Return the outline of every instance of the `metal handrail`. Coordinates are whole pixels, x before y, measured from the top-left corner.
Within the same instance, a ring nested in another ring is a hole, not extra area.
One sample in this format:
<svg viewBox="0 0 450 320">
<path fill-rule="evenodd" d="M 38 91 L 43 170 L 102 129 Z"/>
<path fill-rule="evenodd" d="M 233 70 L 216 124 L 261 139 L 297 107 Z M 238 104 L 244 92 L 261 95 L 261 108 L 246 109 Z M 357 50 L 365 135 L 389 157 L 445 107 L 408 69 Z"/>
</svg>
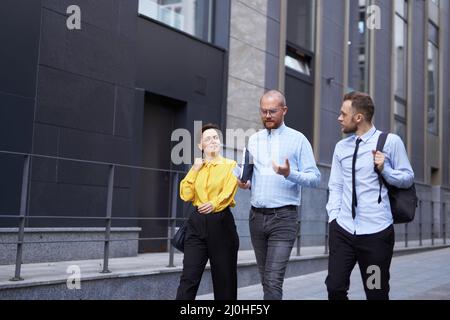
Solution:
<svg viewBox="0 0 450 320">
<path fill-rule="evenodd" d="M 175 231 L 177 220 L 186 220 L 186 218 L 176 216 L 177 208 L 177 186 L 179 182 L 179 175 L 187 173 L 185 171 L 155 168 L 99 161 L 78 159 L 63 157 L 0 150 L 0 154 L 20 155 L 25 157 L 22 178 L 22 185 L 20 209 L 19 215 L 0 214 L 0 218 L 19 219 L 18 234 L 17 242 L 3 242 L 2 244 L 17 245 L 15 269 L 15 276 L 10 280 L 15 281 L 23 280 L 20 276 L 22 262 L 23 244 L 64 243 L 104 242 L 103 273 L 108 273 L 110 242 L 137 241 L 170 241 Z M 68 216 L 28 215 L 27 205 L 29 196 L 30 172 L 31 160 L 34 157 L 52 159 L 95 165 L 103 165 L 109 167 L 107 206 L 105 216 L 99 217 L 66 215 Z M 116 168 L 127 168 L 157 172 L 174 173 L 173 178 L 170 182 L 171 184 L 169 202 L 171 217 L 112 217 L 112 205 L 114 190 L 114 176 Z M 63 240 L 41 241 L 25 241 L 25 222 L 30 219 L 70 219 L 105 220 L 105 238 L 96 240 Z M 112 220 L 166 220 L 170 226 L 169 237 L 131 238 L 111 239 Z M 446 227 L 448 223 L 446 210 L 449 202 L 420 199 L 419 204 L 419 233 L 411 233 L 408 229 L 408 224 L 405 224 L 405 248 L 409 245 L 409 237 L 419 235 L 419 246 L 423 245 L 423 206 L 426 202 L 431 204 L 431 212 L 434 213 L 434 208 L 437 204 L 443 217 L 441 217 L 442 234 L 446 245 Z M 313 234 L 301 233 L 301 223 L 319 223 L 325 225 L 324 240 L 325 254 L 328 254 L 328 219 L 325 212 L 324 219 L 318 219 L 298 219 L 298 231 L 296 240 L 297 246 L 297 255 L 300 255 L 301 238 L 320 237 L 323 233 Z M 174 267 L 174 248 L 169 245 L 169 267 Z M 434 218 L 430 222 L 432 246 L 435 244 Z M 329 197 L 329 188 L 317 187 L 318 190 L 326 191 Z M 248 234 L 239 236 L 245 238 L 251 238 Z M 248 221 L 243 218 L 235 221 Z"/>
<path fill-rule="evenodd" d="M 34 215 L 32 216 L 26 216 L 25 219 L 38 219 L 42 218 L 51 219 L 55 218 L 56 219 L 80 219 L 103 220 L 108 219 L 115 220 L 173 220 L 184 220 L 187 218 L 177 217 L 113 217 L 109 218 L 105 217 L 79 216 L 42 216 Z M 329 219 L 303 219 L 299 218 L 298 221 L 318 223 L 327 223 Z M 0 218 L 21 218 L 17 215 L 1 215 L 0 213 Z M 235 221 L 248 221 L 248 218 L 235 218 Z"/>
<path fill-rule="evenodd" d="M 87 160 L 79 159 L 64 157 L 44 155 L 40 154 L 28 153 L 9 151 L 0 150 L 0 154 L 5 154 L 18 155 L 50 159 L 67 161 L 91 164 L 110 166 L 143 170 L 152 171 L 162 172 L 179 173 L 188 173 L 180 170 L 164 169 L 157 168 L 138 166 L 130 165 L 115 163 L 107 162 L 92 160 Z"/>
</svg>

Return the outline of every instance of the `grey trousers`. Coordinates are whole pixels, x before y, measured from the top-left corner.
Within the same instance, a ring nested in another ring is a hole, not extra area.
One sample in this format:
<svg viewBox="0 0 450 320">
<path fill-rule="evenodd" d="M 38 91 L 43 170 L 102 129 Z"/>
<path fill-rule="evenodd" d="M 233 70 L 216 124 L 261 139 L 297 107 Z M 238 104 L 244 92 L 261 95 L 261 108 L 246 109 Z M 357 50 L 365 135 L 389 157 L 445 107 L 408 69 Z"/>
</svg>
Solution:
<svg viewBox="0 0 450 320">
<path fill-rule="evenodd" d="M 264 292 L 264 300 L 282 300 L 282 288 L 287 265 L 296 237 L 298 229 L 298 217 L 297 210 L 292 208 L 270 209 L 262 213 L 256 211 L 252 208 L 250 211 L 249 222 L 251 239 L 254 250 Z"/>
</svg>

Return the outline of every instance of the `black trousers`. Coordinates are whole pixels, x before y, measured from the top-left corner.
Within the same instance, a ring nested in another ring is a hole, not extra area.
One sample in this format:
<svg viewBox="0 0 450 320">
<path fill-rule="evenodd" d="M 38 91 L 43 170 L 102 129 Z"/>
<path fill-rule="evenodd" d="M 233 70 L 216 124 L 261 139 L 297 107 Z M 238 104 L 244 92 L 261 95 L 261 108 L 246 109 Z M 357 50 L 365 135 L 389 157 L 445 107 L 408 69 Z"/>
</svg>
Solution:
<svg viewBox="0 0 450 320">
<path fill-rule="evenodd" d="M 194 300 L 208 259 L 210 260 L 211 273 L 215 300 L 237 300 L 237 256 L 239 245 L 239 238 L 236 229 L 234 218 L 229 208 L 227 208 L 220 212 L 208 214 L 201 214 L 196 211 L 192 212 L 188 220 L 184 251 L 183 269 L 176 297 L 177 300 Z"/>
<path fill-rule="evenodd" d="M 389 300 L 389 281 L 390 275 L 389 270 L 392 258 L 395 239 L 394 227 L 392 225 L 378 233 L 365 235 L 354 235 L 349 233 L 345 230 L 334 220 L 329 224 L 329 249 L 330 247 L 328 270 L 328 275 L 325 282 L 327 287 L 329 300 L 347 300 L 351 273 L 356 263 L 358 263 L 367 299 L 370 300 Z"/>
</svg>

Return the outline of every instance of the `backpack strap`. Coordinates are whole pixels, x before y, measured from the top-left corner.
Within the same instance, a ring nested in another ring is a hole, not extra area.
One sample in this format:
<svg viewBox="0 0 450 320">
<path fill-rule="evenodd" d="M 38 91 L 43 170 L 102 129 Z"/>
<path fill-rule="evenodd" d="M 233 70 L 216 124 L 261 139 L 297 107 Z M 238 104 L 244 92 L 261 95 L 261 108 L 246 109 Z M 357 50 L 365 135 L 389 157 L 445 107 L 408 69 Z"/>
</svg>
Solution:
<svg viewBox="0 0 450 320">
<path fill-rule="evenodd" d="M 384 146 L 386 142 L 387 138 L 387 137 L 389 133 L 383 132 L 379 136 L 377 144 L 376 151 L 380 151 L 383 152 Z M 379 192 L 378 203 L 381 203 L 382 199 L 381 198 L 381 193 L 383 181 L 382 175 L 381 174 L 375 165 L 374 166 L 374 171 L 377 173 L 379 182 Z"/>
</svg>

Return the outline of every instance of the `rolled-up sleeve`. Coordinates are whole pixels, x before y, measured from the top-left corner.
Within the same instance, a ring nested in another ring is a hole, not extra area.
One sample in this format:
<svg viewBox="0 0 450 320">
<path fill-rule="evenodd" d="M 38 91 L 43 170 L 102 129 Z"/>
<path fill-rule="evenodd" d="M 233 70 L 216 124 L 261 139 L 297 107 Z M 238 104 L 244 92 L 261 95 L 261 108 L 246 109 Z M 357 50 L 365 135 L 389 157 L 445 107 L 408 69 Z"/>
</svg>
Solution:
<svg viewBox="0 0 450 320">
<path fill-rule="evenodd" d="M 181 199 L 187 202 L 188 201 L 193 201 L 195 197 L 195 184 L 196 178 L 198 174 L 198 171 L 191 168 L 191 169 L 183 180 L 181 181 L 180 186 L 180 195 Z"/>
<path fill-rule="evenodd" d="M 298 156 L 298 168 L 291 168 L 290 173 L 288 177 L 286 177 L 287 180 L 305 187 L 316 187 L 319 185 L 321 176 L 320 172 L 317 168 L 313 152 L 311 145 L 308 140 L 304 137 Z"/>
<path fill-rule="evenodd" d="M 382 175 L 389 184 L 399 188 L 409 188 L 413 184 L 414 180 L 414 173 L 408 158 L 406 150 L 404 145 L 400 137 L 394 134 L 390 134 L 390 148 L 389 152 L 386 156 L 386 158 Z"/>
</svg>

